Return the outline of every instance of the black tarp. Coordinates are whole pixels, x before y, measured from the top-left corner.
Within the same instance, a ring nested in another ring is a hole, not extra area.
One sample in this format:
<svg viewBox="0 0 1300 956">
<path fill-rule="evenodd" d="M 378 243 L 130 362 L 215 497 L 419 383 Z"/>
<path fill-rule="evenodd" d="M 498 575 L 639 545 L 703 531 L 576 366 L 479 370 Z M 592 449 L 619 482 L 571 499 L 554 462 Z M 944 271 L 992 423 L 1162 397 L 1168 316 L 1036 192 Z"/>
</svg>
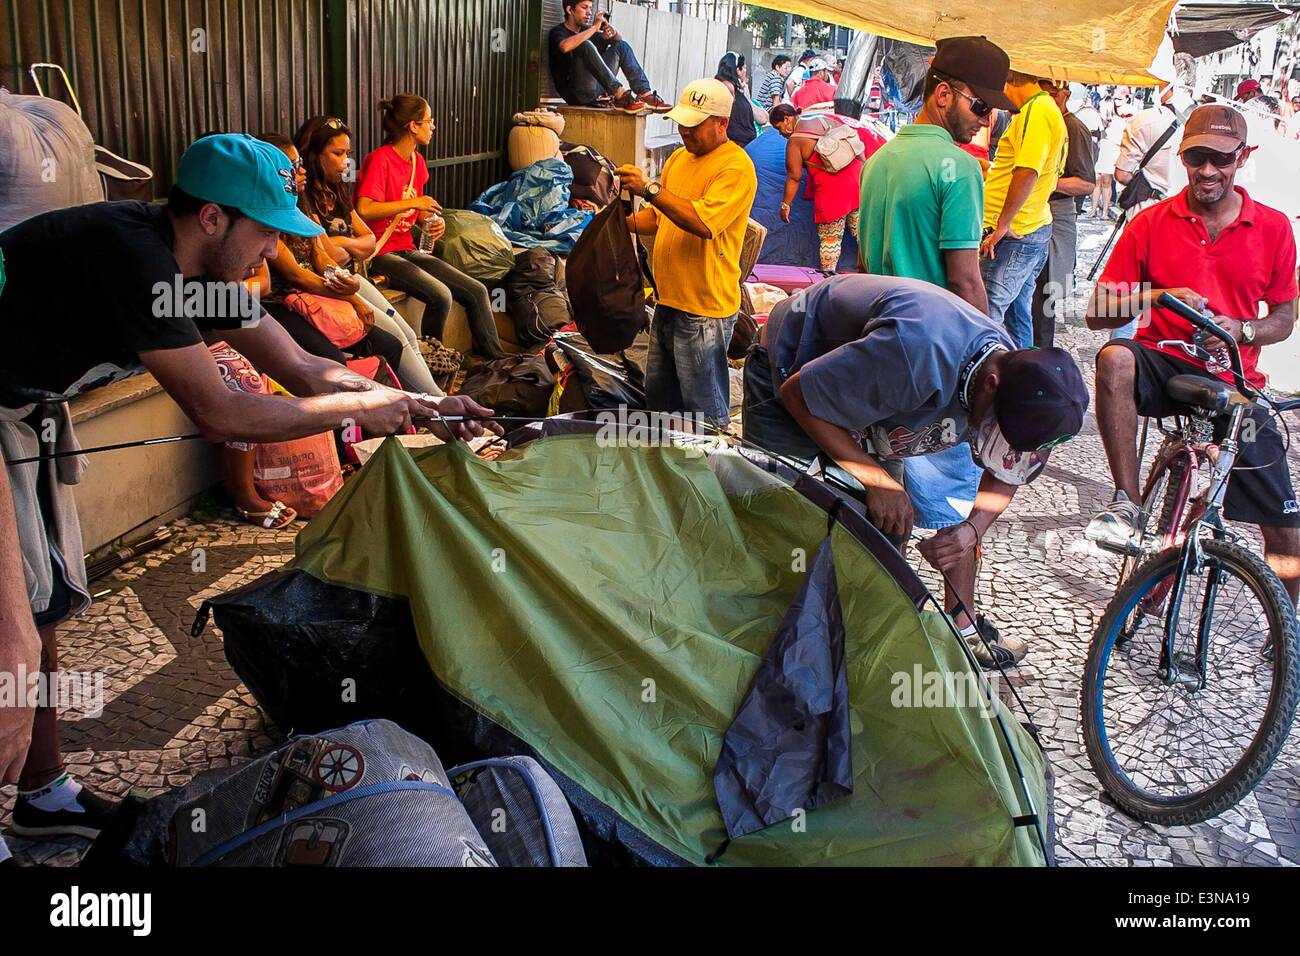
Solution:
<svg viewBox="0 0 1300 956">
<path fill-rule="evenodd" d="M 1300 10 L 1300 5 L 1288 5 L 1265 3 L 1183 3 L 1176 8 L 1170 22 L 1170 33 L 1175 52 L 1201 57 L 1243 43 L 1260 31 L 1285 19 Z"/>
<path fill-rule="evenodd" d="M 724 739 L 713 779 L 719 805 L 731 840 L 756 831 L 853 792 L 847 680 L 844 667 L 844 628 L 829 535 L 818 549 L 803 584 L 787 612 Z"/>
</svg>

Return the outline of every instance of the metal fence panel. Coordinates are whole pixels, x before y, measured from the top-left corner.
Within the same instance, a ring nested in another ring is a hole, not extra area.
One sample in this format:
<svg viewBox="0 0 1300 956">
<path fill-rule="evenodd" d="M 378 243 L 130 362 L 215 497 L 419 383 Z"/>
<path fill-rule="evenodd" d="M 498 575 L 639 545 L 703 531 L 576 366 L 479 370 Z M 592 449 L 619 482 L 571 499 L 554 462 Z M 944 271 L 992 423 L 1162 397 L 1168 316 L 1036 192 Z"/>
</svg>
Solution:
<svg viewBox="0 0 1300 956">
<path fill-rule="evenodd" d="M 165 194 L 185 144 L 207 131 L 292 132 L 309 116 L 337 112 L 356 130 L 354 149 L 359 156 L 381 143 L 376 102 L 397 92 L 417 92 L 430 100 L 438 130 L 428 151 L 432 192 L 448 205 L 464 205 L 507 172 L 504 157 L 510 114 L 537 103 L 541 0 L 5 0 L 0 20 L 0 82 L 15 92 L 36 93 L 26 68 L 37 61 L 64 65 L 92 134 L 104 147 L 154 168 L 156 193 Z M 46 85 L 46 93 L 67 100 L 63 90 Z"/>
</svg>

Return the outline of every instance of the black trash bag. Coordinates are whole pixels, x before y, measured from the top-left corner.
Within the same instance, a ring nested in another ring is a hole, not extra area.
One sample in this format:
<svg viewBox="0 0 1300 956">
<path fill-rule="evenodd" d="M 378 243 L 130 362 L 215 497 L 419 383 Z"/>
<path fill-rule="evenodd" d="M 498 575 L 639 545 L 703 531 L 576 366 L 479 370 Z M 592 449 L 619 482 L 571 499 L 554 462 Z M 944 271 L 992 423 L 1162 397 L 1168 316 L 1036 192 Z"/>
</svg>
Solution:
<svg viewBox="0 0 1300 956">
<path fill-rule="evenodd" d="M 648 352 L 648 335 L 642 333 L 627 350 L 614 354 L 598 354 L 583 336 L 576 333 L 559 333 L 553 339 L 553 345 L 574 367 L 566 392 L 571 388 L 575 377 L 585 399 L 587 409 L 615 409 L 621 406 L 634 409 L 643 409 L 646 403 L 645 382 L 645 363 Z"/>
<path fill-rule="evenodd" d="M 844 655 L 845 635 L 829 535 L 818 549 L 801 588 L 787 612 L 724 739 L 714 776 L 715 791 L 729 837 L 735 839 L 852 793 L 851 737 Z"/>
<path fill-rule="evenodd" d="M 643 270 L 638 249 L 627 225 L 623 204 L 615 202 L 601 210 L 586 227 L 569 257 L 566 269 L 566 286 L 575 322 L 594 350 L 604 354 L 617 353 L 630 346 L 638 333 L 646 329 L 645 290 L 648 279 Z"/>
<path fill-rule="evenodd" d="M 516 265 L 503 281 L 507 311 L 511 318 L 518 343 L 525 348 L 536 348 L 549 340 L 552 332 L 573 320 L 567 296 L 556 284 L 556 259 L 546 249 L 530 248 L 516 254 Z"/>
<path fill-rule="evenodd" d="M 469 397 L 502 416 L 538 417 L 546 415 L 549 401 L 554 387 L 554 378 L 544 356 L 539 354 L 519 354 L 485 362 L 473 369 L 466 378 L 458 393 Z"/>
<path fill-rule="evenodd" d="M 272 572 L 244 587 L 210 599 L 201 607 L 195 626 L 201 628 L 210 608 L 223 634 L 225 654 L 231 666 L 278 727 L 286 733 L 312 733 L 367 718 L 387 718 L 418 734 L 433 720 L 428 703 L 436 684 L 416 640 L 413 620 L 407 602 L 322 582 L 302 570 Z"/>
</svg>

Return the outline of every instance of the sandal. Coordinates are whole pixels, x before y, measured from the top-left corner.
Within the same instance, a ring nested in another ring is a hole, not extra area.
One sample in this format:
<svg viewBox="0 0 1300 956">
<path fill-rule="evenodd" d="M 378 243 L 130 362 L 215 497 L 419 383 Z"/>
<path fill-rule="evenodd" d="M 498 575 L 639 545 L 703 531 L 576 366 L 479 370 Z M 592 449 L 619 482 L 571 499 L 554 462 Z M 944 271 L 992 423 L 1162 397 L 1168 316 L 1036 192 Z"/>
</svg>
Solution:
<svg viewBox="0 0 1300 956">
<path fill-rule="evenodd" d="M 236 505 L 236 510 L 246 521 L 269 530 L 280 530 L 292 523 L 297 518 L 297 512 L 277 499 L 269 511 L 259 512 L 248 511 Z"/>
</svg>

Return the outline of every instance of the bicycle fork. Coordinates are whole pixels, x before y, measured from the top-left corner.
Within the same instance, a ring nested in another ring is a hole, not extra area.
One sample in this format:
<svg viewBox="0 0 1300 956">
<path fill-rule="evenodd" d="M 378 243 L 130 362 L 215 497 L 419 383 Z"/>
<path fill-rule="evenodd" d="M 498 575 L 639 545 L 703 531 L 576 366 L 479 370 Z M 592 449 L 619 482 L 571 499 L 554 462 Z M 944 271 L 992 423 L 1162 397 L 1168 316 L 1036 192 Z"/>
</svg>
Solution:
<svg viewBox="0 0 1300 956">
<path fill-rule="evenodd" d="M 1204 599 L 1197 623 L 1195 656 L 1177 649 L 1178 626 L 1181 614 L 1181 606 L 1189 576 L 1200 575 L 1206 562 L 1199 542 L 1202 523 L 1210 523 L 1217 532 L 1223 530 L 1220 516 L 1230 474 L 1239 450 L 1238 437 L 1246 409 L 1244 405 L 1235 405 L 1233 410 L 1226 438 L 1220 445 L 1204 513 L 1188 530 L 1181 553 L 1178 570 L 1165 613 L 1164 637 L 1157 675 L 1166 685 L 1178 685 L 1193 691 L 1203 689 L 1206 684 L 1211 622 L 1222 575 L 1217 565 L 1209 568 L 1205 581 Z"/>
</svg>

